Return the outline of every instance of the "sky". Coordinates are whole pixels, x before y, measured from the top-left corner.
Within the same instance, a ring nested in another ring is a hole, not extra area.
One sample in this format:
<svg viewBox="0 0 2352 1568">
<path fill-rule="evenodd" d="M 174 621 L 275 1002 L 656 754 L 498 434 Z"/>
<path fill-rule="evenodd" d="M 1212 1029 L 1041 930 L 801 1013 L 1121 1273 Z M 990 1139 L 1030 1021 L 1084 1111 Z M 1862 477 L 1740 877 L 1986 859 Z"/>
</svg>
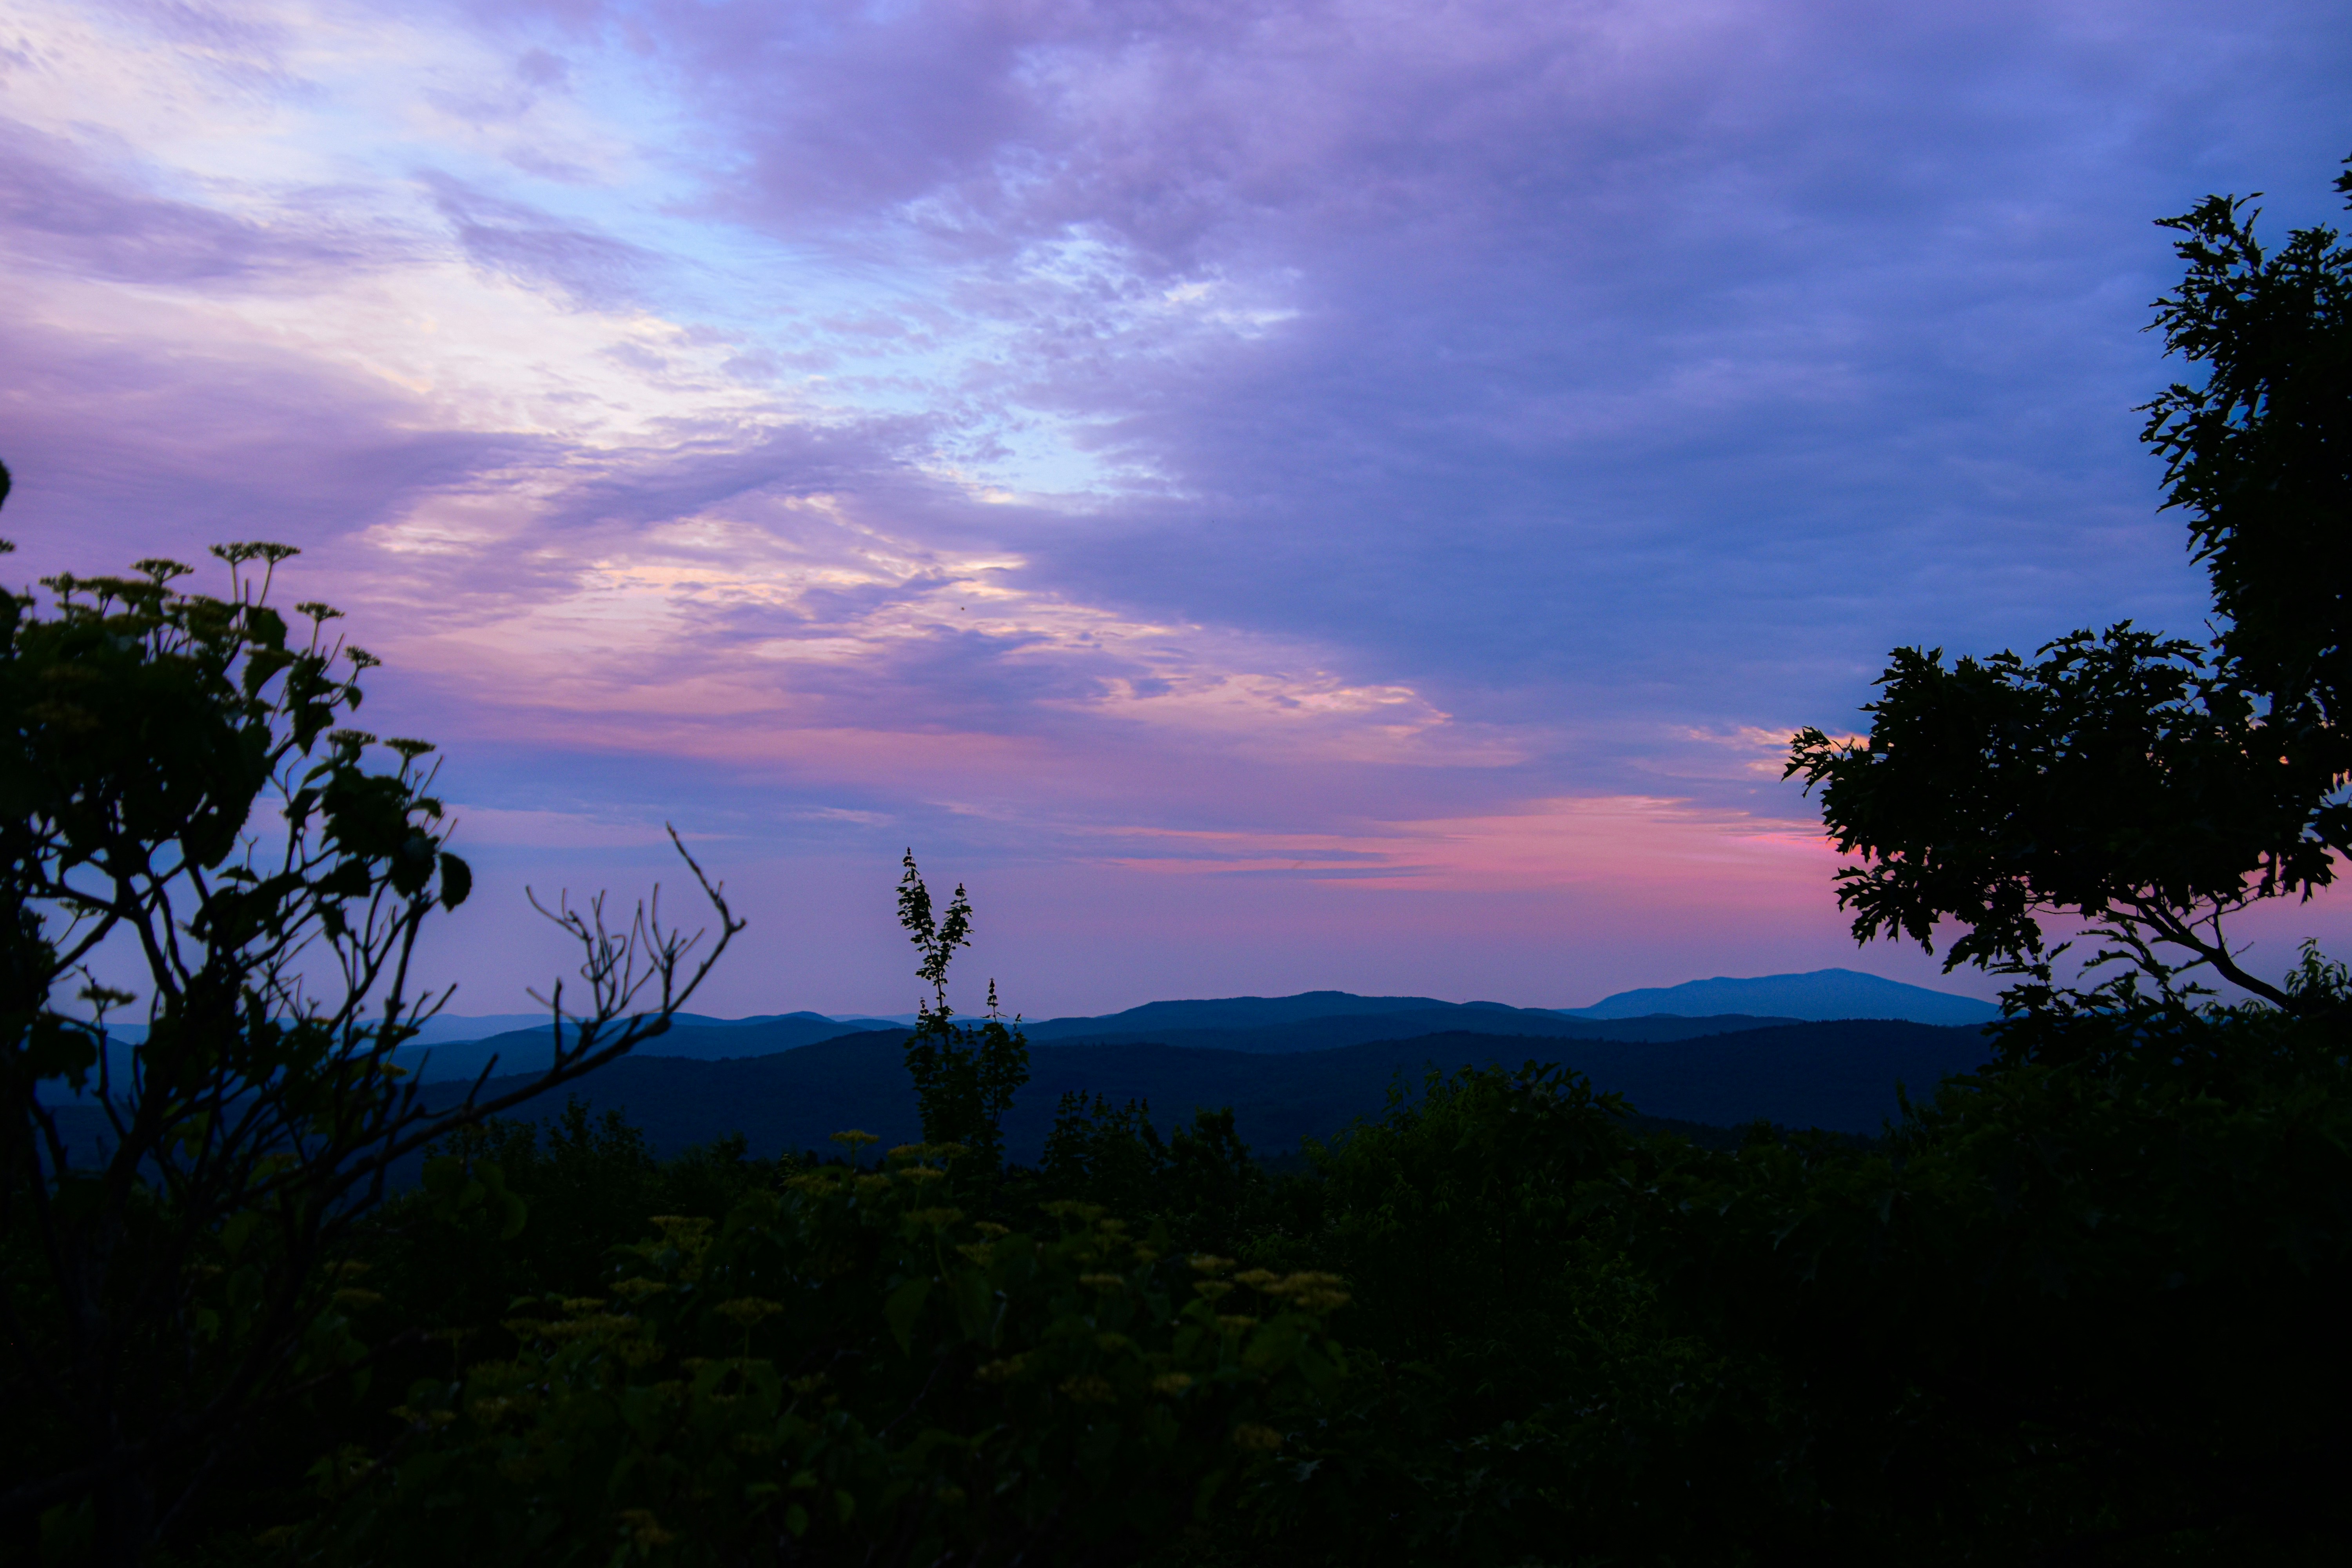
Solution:
<svg viewBox="0 0 2352 1568">
<path fill-rule="evenodd" d="M 1153 999 L 1326 988 L 1572 1006 L 1631 986 L 1839 965 L 1990 994 L 1915 949 L 1852 943 L 1814 807 L 1779 772 L 1793 728 L 1849 731 L 1895 645 L 1984 652 L 2121 619 L 2197 634 L 2208 605 L 2133 412 L 2176 374 L 2144 327 L 2179 268 L 2155 220 L 2213 191 L 2263 192 L 2268 228 L 2334 220 L 2329 182 L 2352 143 L 2352 13 L 2334 2 L 1729 0 L 0 0 L 0 458 L 13 468 L 11 581 L 264 538 L 299 545 L 279 595 L 333 602 L 372 653 L 367 725 L 435 741 L 479 889 L 425 944 L 457 1013 L 517 1011 L 566 961 L 523 891 L 644 895 L 693 923 L 662 826 L 674 823 L 751 922 L 694 1005 L 709 1013 L 908 1011 L 919 990 L 891 904 L 902 852 L 978 909 L 958 1003 L 990 977 L 1030 1016 L 1101 1012 Z M 2332 897 L 2251 921 L 2254 967 L 2284 970 L 2302 935 L 2352 946 L 2352 905 Z"/>
</svg>

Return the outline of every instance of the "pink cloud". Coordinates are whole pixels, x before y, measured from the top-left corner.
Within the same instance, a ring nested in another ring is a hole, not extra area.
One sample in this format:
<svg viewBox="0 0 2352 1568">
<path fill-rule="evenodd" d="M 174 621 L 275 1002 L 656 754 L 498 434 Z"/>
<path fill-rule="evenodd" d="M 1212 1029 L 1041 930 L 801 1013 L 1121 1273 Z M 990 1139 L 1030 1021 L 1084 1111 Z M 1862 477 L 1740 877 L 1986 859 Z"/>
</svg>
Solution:
<svg viewBox="0 0 2352 1568">
<path fill-rule="evenodd" d="M 651 876 L 652 825 L 677 816 L 755 879 L 777 943 L 740 982 L 745 1008 L 783 1005 L 806 975 L 843 975 L 842 1006 L 891 1005 L 896 939 L 863 913 L 907 841 L 971 868 L 1044 1007 L 1115 1006 L 1147 993 L 1330 984 L 1558 1002 L 1739 967 L 1819 967 L 1848 951 L 1804 805 L 1775 776 L 1773 735 L 1848 723 L 1894 642 L 1991 647 L 2123 616 L 2193 627 L 2204 600 L 2134 442 L 2132 408 L 2162 373 L 2138 328 L 2168 261 L 2148 219 L 2214 187 L 2322 188 L 2352 101 L 2352 27 L 2316 3 L 1976 7 L 923 0 L 898 6 L 565 4 L 331 9 L 293 23 L 260 5 L 68 7 L 0 62 L 17 119 L 0 123 L 0 434 L 20 576 L 260 536 L 302 544 L 301 591 L 346 605 L 357 639 L 392 658 L 375 700 L 386 727 L 445 739 L 491 875 L 451 963 L 479 981 L 540 952 L 515 917 L 515 879 Z"/>
</svg>

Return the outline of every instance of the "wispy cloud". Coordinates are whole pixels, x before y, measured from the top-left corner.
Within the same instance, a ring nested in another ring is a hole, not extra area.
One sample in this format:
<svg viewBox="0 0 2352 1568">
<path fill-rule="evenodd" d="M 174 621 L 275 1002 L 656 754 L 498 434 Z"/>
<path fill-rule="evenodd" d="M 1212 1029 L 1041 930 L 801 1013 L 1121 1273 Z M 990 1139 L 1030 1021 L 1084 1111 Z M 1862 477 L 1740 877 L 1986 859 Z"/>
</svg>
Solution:
<svg viewBox="0 0 2352 1568">
<path fill-rule="evenodd" d="M 2171 263 L 2151 219 L 2215 188 L 2273 189 L 2275 219 L 2312 220 L 2352 113 L 2352 24 L 2316 0 L 1909 8 L 1853 5 L 960 0 L 391 5 L 366 0 L 87 5 L 12 0 L 0 36 L 0 449 L 20 479 L 5 521 L 26 574 L 264 535 L 303 544 L 304 590 L 347 604 L 407 728 L 447 739 L 491 845 L 624 856 L 663 815 L 697 818 L 751 856 L 908 841 L 1142 888 L 1265 885 L 1252 903 L 1349 922 L 1384 899 L 1445 902 L 1466 944 L 1491 943 L 1532 889 L 1635 889 L 1663 908 L 1827 909 L 1820 849 L 1775 760 L 1789 725 L 1847 723 L 1892 643 L 2000 646 L 2122 616 L 2187 628 L 2204 612 L 2129 411 L 2165 374 L 2139 326 Z"/>
</svg>

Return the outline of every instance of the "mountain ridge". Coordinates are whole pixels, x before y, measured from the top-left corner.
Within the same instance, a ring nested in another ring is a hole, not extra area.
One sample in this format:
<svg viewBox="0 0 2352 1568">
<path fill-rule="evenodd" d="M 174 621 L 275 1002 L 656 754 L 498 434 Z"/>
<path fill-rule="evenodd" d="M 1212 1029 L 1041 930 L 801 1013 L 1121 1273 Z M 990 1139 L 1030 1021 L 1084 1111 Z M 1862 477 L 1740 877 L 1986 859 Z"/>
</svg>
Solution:
<svg viewBox="0 0 2352 1568">
<path fill-rule="evenodd" d="M 1189 1121 L 1192 1109 L 1231 1106 L 1245 1142 L 1265 1156 L 1296 1151 L 1299 1137 L 1332 1137 L 1356 1117 L 1380 1114 L 1394 1082 L 1412 1094 L 1426 1069 L 1551 1060 L 1589 1076 L 1598 1089 L 1623 1094 L 1637 1115 L 1721 1128 L 1759 1121 L 1868 1135 L 1897 1113 L 1896 1083 L 1923 1099 L 1945 1075 L 1978 1068 L 1990 1054 L 1981 1031 L 1891 1021 L 1845 1020 L 1799 1024 L 1669 1041 L 1543 1039 L 1459 1031 L 1288 1054 L 1213 1050 L 1153 1044 L 1033 1047 L 1032 1076 L 1005 1120 L 1012 1157 L 1034 1162 L 1062 1093 L 1100 1094 L 1115 1104 L 1147 1099 L 1163 1129 Z M 631 1057 L 571 1088 L 593 1110 L 621 1110 L 663 1153 L 740 1131 L 759 1155 L 826 1147 L 831 1133 L 857 1127 L 895 1144 L 920 1137 L 914 1094 L 905 1072 L 898 1030 L 848 1035 L 772 1055 L 717 1060 Z M 455 1102 L 464 1084 L 427 1085 L 427 1102 Z"/>
<path fill-rule="evenodd" d="M 1617 993 L 1588 1007 L 1557 1010 L 1568 1016 L 1604 1019 L 1655 1015 L 1695 1016 L 1741 1012 L 1774 1014 L 1814 1022 L 1843 1018 L 1889 1018 L 1947 1026 L 1992 1022 L 2000 1016 L 1998 1005 L 1978 998 L 1890 980 L 1850 969 L 1832 968 L 1802 973 L 1749 977 L 1717 976 L 1664 987 L 1646 987 Z"/>
<path fill-rule="evenodd" d="M 1465 1030 L 1507 1037 L 1632 1042 L 1676 1040 L 1778 1026 L 1799 1020 L 1739 1015 L 1696 1019 L 1670 1016 L 1621 1020 L 1578 1020 L 1547 1010 L 1440 1003 L 1423 1010 L 1345 1013 L 1245 1028 L 1215 1027 L 1097 1032 L 1080 1027 L 1097 1020 L 1054 1020 L 1024 1028 L 1033 1048 L 1092 1048 L 1144 1045 L 1265 1055 L 1307 1054 L 1385 1039 Z M 634 1055 L 644 1058 L 743 1059 L 779 1054 L 869 1031 L 790 1016 L 718 1026 L 681 1022 L 636 1048 Z M 552 1059 L 552 1035 L 544 1025 L 478 1040 L 404 1049 L 396 1058 L 425 1083 L 472 1079 L 496 1059 L 500 1075 L 544 1068 Z M 873 1032 L 904 1041 L 905 1028 Z"/>
</svg>

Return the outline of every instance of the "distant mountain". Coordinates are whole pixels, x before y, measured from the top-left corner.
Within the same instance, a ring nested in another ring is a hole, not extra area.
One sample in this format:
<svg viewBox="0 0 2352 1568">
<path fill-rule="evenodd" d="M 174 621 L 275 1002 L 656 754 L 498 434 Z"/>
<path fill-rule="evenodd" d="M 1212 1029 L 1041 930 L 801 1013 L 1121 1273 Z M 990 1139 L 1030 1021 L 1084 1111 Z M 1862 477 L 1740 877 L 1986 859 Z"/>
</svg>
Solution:
<svg viewBox="0 0 2352 1568">
<path fill-rule="evenodd" d="M 1671 1040 L 1577 1040 L 1454 1031 L 1312 1051 L 1278 1053 L 1193 1049 L 1150 1043 L 1034 1047 L 1031 1079 L 1007 1117 L 1008 1148 L 1015 1160 L 1034 1162 L 1064 1091 L 1147 1100 L 1163 1129 L 1187 1121 L 1195 1108 L 1234 1107 L 1240 1134 L 1262 1156 L 1291 1154 L 1302 1137 L 1329 1138 L 1357 1117 L 1380 1114 L 1392 1081 L 1416 1091 L 1427 1069 L 1555 1060 L 1588 1075 L 1600 1089 L 1622 1093 L 1642 1119 L 1720 1130 L 1757 1120 L 1871 1135 L 1896 1113 L 1895 1084 L 1924 1099 L 1945 1076 L 1979 1067 L 1990 1055 L 1981 1029 L 1860 1020 L 1805 1023 Z M 828 1148 L 831 1132 L 860 1127 L 893 1144 L 920 1136 L 914 1097 L 904 1068 L 902 1028 L 845 1035 L 773 1053 L 717 1060 L 642 1054 L 620 1061 L 523 1110 L 524 1116 L 546 1116 L 572 1093 L 597 1110 L 622 1110 L 664 1154 L 740 1131 L 756 1154 Z M 108 1139 L 97 1108 L 75 1104 L 58 1113 L 73 1147 L 95 1152 Z M 466 1086 L 439 1080 L 425 1087 L 426 1103 L 452 1104 Z M 501 1073 L 489 1090 L 518 1081 Z"/>
<path fill-rule="evenodd" d="M 1599 1089 L 1623 1093 L 1639 1114 L 1726 1128 L 1756 1120 L 1873 1135 L 1896 1112 L 1895 1083 L 1924 1098 L 1944 1076 L 1979 1067 L 1990 1055 L 1980 1031 L 1886 1021 L 1807 1023 L 1672 1041 L 1543 1040 L 1459 1031 L 1310 1052 L 1252 1053 L 1135 1044 L 1034 1047 L 1031 1078 L 1006 1120 L 1012 1157 L 1034 1162 L 1063 1091 L 1147 1100 L 1163 1128 L 1189 1120 L 1193 1109 L 1232 1105 L 1242 1136 L 1262 1155 L 1295 1152 L 1302 1136 L 1327 1137 L 1382 1109 L 1391 1080 L 1417 1088 L 1424 1070 L 1492 1062 L 1559 1061 L 1589 1075 Z M 828 1146 L 830 1133 L 855 1127 L 879 1134 L 887 1144 L 917 1140 L 920 1129 L 902 1057 L 903 1033 L 894 1030 L 845 1036 L 777 1054 L 721 1061 L 635 1056 L 582 1080 L 571 1089 L 597 1110 L 621 1109 L 664 1153 L 740 1131 L 757 1154 Z M 455 1096 L 457 1084 L 429 1089 L 429 1099 Z"/>
<path fill-rule="evenodd" d="M 423 1023 L 411 1045 L 411 1048 L 484 1039 L 503 1035 L 549 1027 L 549 1014 L 543 1013 L 480 1016 L 437 1015 Z M 730 1019 L 684 1013 L 676 1015 L 677 1025 L 700 1027 L 723 1028 L 764 1024 L 785 1018 L 841 1025 L 849 1029 L 872 1029 L 900 1021 L 896 1019 L 860 1016 L 835 1017 L 806 1011 Z M 146 1038 L 145 1025 L 120 1024 L 110 1026 L 110 1036 L 135 1044 Z"/>
<path fill-rule="evenodd" d="M 1424 998 L 1356 998 L 1342 993 L 1314 993 L 1294 998 L 1158 1003 L 1100 1019 L 1057 1019 L 1024 1026 L 1033 1047 L 1089 1047 L 1147 1045 L 1255 1054 L 1322 1052 L 1370 1042 L 1468 1029 L 1484 1036 L 1630 1041 L 1685 1039 L 1795 1022 L 1792 1018 L 1738 1015 L 1702 1018 L 1662 1016 L 1620 1020 L 1586 1020 L 1543 1009 L 1515 1009 L 1490 1003 L 1453 1005 Z M 681 1015 L 669 1031 L 637 1048 L 637 1056 L 712 1060 L 772 1055 L 862 1032 L 868 1020 L 838 1023 L 812 1013 L 717 1022 Z M 404 1049 L 396 1058 L 427 1083 L 477 1078 L 495 1053 L 499 1075 L 542 1069 L 551 1061 L 551 1039 L 545 1022 L 484 1039 Z M 1138 1018 L 1252 1017 L 1294 1011 L 1292 1004 L 1328 1005 L 1335 999 L 1340 1004 L 1378 1001 L 1419 1004 L 1396 1010 L 1307 1016 L 1250 1027 L 1124 1027 Z M 905 1026 L 894 1025 L 881 1032 L 903 1043 Z"/>
<path fill-rule="evenodd" d="M 1250 996 L 1201 1000 L 1155 1001 L 1109 1016 L 1060 1018 L 1024 1024 L 1025 1034 L 1034 1042 L 1076 1038 L 1160 1038 L 1171 1030 L 1255 1029 L 1281 1024 L 1340 1016 L 1451 1009 L 1458 1006 L 1434 998 L 1412 996 L 1387 997 L 1363 996 L 1339 991 L 1317 991 L 1274 998 Z M 1495 1008 L 1496 1004 L 1469 1004 L 1472 1008 Z"/>
<path fill-rule="evenodd" d="M 483 1038 L 499 1034 L 547 1026 L 548 1013 L 531 1013 L 471 1016 L 438 1016 L 425 1022 L 412 1044 L 418 1047 Z"/>
<path fill-rule="evenodd" d="M 1427 1005 L 1396 1011 L 1304 1017 L 1250 1027 L 1181 1027 L 1079 1030 L 1069 1026 L 1094 1023 L 1124 1026 L 1130 1015 L 1118 1015 L 1105 1020 L 1055 1020 L 1029 1030 L 1031 1042 L 1059 1047 L 1153 1044 L 1190 1048 L 1272 1054 L 1325 1051 L 1369 1042 L 1465 1030 L 1485 1036 L 1624 1040 L 1674 1040 L 1797 1022 L 1792 1018 L 1737 1015 L 1706 1018 L 1663 1016 L 1612 1021 L 1570 1018 L 1551 1010 L 1511 1008 L 1490 1003 Z"/>
<path fill-rule="evenodd" d="M 769 1055 L 867 1030 L 869 1019 L 841 1023 L 813 1012 L 720 1021 L 685 1014 L 676 1015 L 669 1030 L 635 1048 L 635 1057 L 678 1058 L 710 1060 Z M 544 1070 L 552 1061 L 552 1032 L 545 1019 L 530 1027 L 481 1038 L 402 1048 L 394 1058 L 426 1083 L 475 1079 L 496 1055 L 499 1075 Z M 905 1031 L 895 1026 L 886 1033 L 903 1042 Z"/>
<path fill-rule="evenodd" d="M 1892 981 L 1851 970 L 1834 968 L 1803 973 L 1746 978 L 1717 977 L 1662 988 L 1645 988 L 1618 993 L 1590 1007 L 1558 1010 L 1565 1016 L 1591 1019 L 1620 1019 L 1655 1015 L 1694 1016 L 1738 1012 L 1775 1015 L 1801 1020 L 1893 1019 L 1943 1026 L 1988 1023 L 2000 1016 L 1998 1005 L 1979 999 Z"/>
</svg>

